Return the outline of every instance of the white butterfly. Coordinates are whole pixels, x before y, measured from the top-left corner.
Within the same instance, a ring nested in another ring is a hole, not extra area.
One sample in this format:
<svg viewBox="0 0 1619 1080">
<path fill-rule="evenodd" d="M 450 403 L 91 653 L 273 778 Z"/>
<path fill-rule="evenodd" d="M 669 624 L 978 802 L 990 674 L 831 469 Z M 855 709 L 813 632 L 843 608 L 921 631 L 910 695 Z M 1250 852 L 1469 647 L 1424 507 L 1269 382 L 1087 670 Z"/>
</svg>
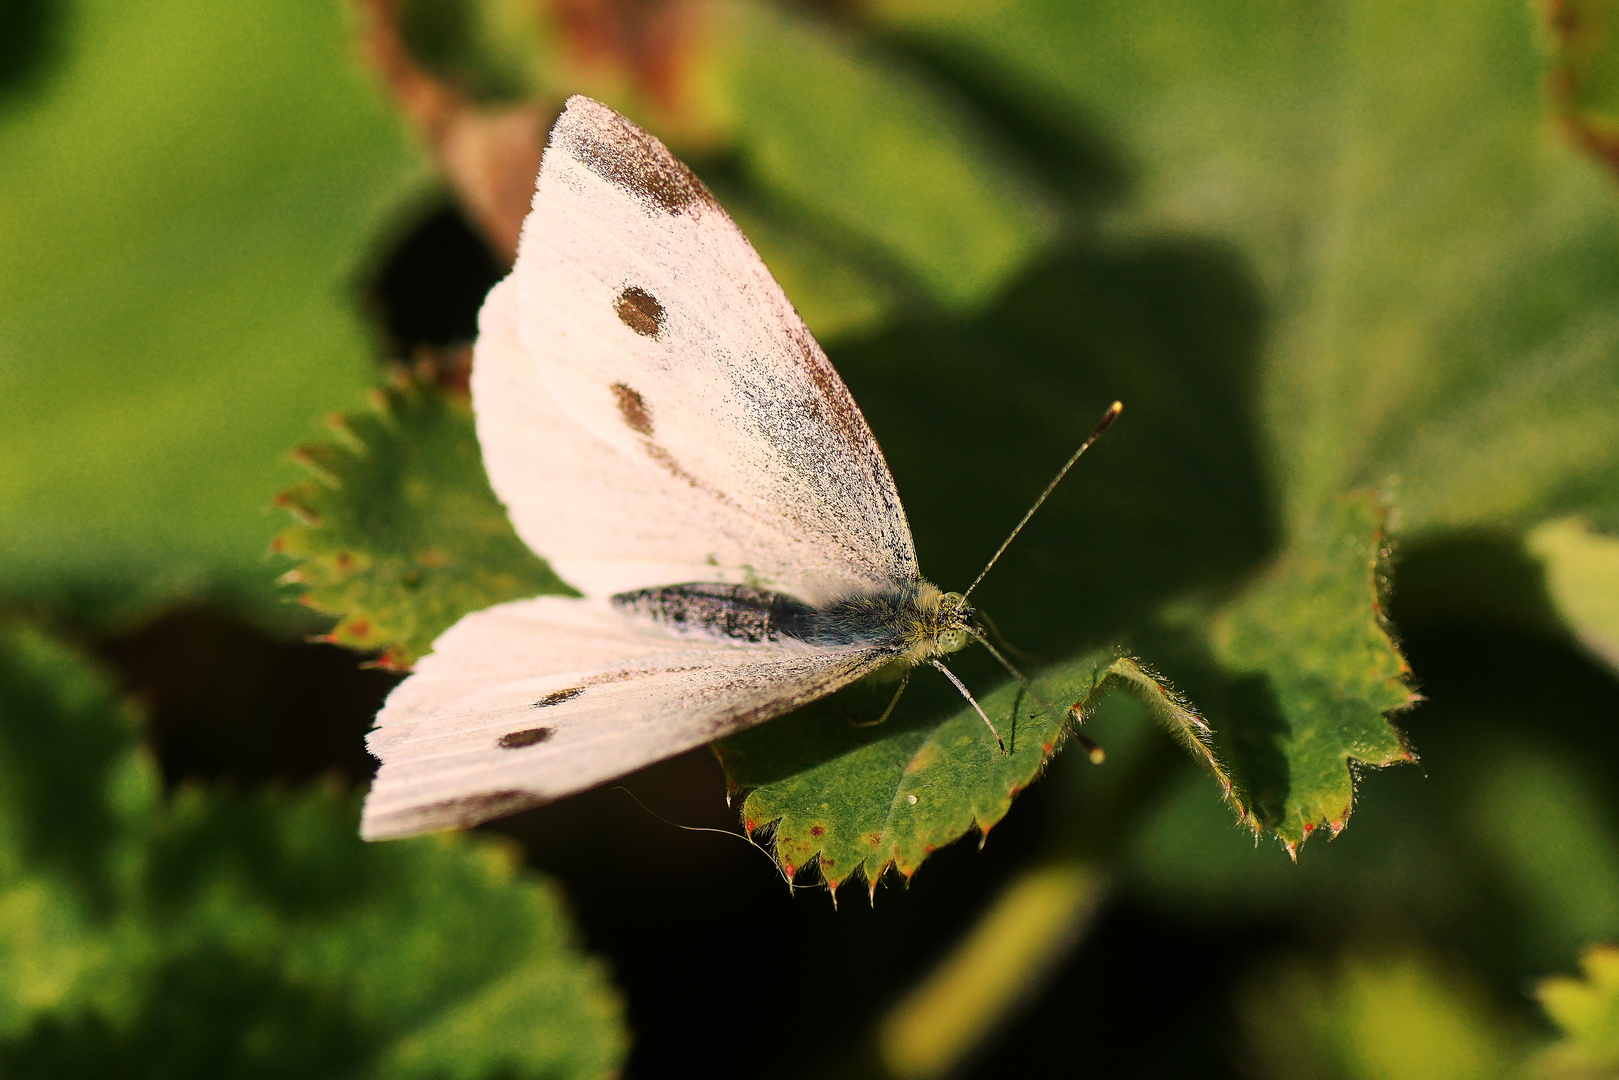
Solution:
<svg viewBox="0 0 1619 1080">
<path fill-rule="evenodd" d="M 490 480 L 522 538 L 584 597 L 541 596 L 469 614 L 448 630 L 388 699 L 367 742 L 382 764 L 365 804 L 361 832 L 369 839 L 395 838 L 487 820 L 579 791 L 795 709 L 887 666 L 932 662 L 972 699 L 938 658 L 983 638 L 963 594 L 945 593 L 919 576 L 910 530 L 884 457 L 847 389 L 763 263 L 705 186 L 657 140 L 597 101 L 574 96 L 552 130 L 514 269 L 491 293 L 482 310 L 472 380 L 477 427 Z"/>
</svg>

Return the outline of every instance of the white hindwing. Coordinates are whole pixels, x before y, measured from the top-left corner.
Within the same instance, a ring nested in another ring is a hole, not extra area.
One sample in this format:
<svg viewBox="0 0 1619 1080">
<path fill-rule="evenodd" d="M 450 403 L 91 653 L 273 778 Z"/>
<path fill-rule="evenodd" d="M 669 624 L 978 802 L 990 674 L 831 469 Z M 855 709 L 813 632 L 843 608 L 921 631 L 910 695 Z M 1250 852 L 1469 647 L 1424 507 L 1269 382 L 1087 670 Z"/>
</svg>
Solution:
<svg viewBox="0 0 1619 1080">
<path fill-rule="evenodd" d="M 387 839 L 478 823 L 579 791 L 784 713 L 862 677 L 891 659 L 885 651 L 817 648 L 790 639 L 749 645 L 703 636 L 684 636 L 632 619 L 600 600 L 546 596 L 497 606 L 465 617 L 439 638 L 413 674 L 390 695 L 367 745 L 383 763 L 365 803 L 361 833 L 368 839 Z"/>
<path fill-rule="evenodd" d="M 813 604 L 913 579 L 917 568 L 911 536 L 887 465 L 852 397 L 750 245 L 701 183 L 657 141 L 605 106 L 576 96 L 553 128 L 513 274 L 492 292 L 482 314 L 472 382 L 480 437 L 490 478 L 522 537 L 568 581 L 590 596 L 693 581 L 749 582 Z"/>
</svg>

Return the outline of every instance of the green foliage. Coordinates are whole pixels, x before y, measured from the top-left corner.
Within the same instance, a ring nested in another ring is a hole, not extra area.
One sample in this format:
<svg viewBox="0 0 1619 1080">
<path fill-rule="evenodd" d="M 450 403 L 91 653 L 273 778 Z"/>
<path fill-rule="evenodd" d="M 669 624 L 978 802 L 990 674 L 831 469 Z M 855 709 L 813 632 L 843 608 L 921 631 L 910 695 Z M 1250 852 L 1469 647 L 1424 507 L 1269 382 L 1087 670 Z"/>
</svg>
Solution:
<svg viewBox="0 0 1619 1080">
<path fill-rule="evenodd" d="M 1479 990 L 1415 950 L 1367 950 L 1344 957 L 1334 968 L 1323 970 L 1298 960 L 1279 966 L 1261 988 L 1256 986 L 1242 1006 L 1250 1053 L 1264 1076 L 1280 1079 L 1307 1076 L 1328 1080 L 1494 1080 L 1510 1076 L 1521 1045 L 1484 1004 Z"/>
<path fill-rule="evenodd" d="M 474 5 L 453 0 L 406 0 L 396 8 L 400 35 L 412 58 L 426 70 L 478 103 L 501 103 L 520 100 L 536 92 L 543 80 L 537 59 L 548 54 L 550 46 L 536 6 L 511 0 L 492 0 Z"/>
<path fill-rule="evenodd" d="M 1205 759 L 1229 790 L 1220 766 L 1205 746 L 1206 726 L 1171 691 L 1132 660 L 1093 654 L 1043 673 L 1029 695 L 1012 683 L 979 700 L 1007 744 L 1004 754 L 976 711 L 965 705 L 940 716 L 921 709 L 898 713 L 881 728 L 860 727 L 876 699 L 859 688 L 780 722 L 731 737 L 716 746 L 732 788 L 751 789 L 741 809 L 748 832 L 772 823 L 775 853 L 789 879 L 813 862 L 833 892 L 853 875 L 863 878 L 873 890 L 890 864 L 908 879 L 931 853 L 975 828 L 985 835 L 1006 814 L 1015 795 L 1035 779 L 1068 738 L 1067 714 L 1041 707 L 1039 699 L 1073 705 L 1073 713 L 1083 717 L 1109 689 L 1122 689 L 1142 699 L 1152 716 Z"/>
<path fill-rule="evenodd" d="M 724 99 L 717 108 L 750 184 L 763 194 L 757 224 L 791 212 L 887 260 L 939 307 L 972 311 L 949 321 L 933 311 L 835 355 L 882 431 L 883 402 L 858 391 L 861 364 L 890 364 L 914 398 L 917 369 L 944 380 L 952 353 L 978 382 L 992 370 L 987 398 L 958 383 L 938 407 L 955 412 L 969 399 L 989 430 L 1040 429 L 1028 395 L 1050 391 L 985 362 L 995 354 L 1041 353 L 1068 365 L 1088 329 L 1083 289 L 1095 289 L 1119 253 L 1080 246 L 1039 263 L 1059 222 L 1090 211 L 1097 193 L 1118 187 L 1085 124 L 1051 119 L 1049 104 L 1083 96 L 1086 109 L 1118 105 L 1091 86 L 1049 85 L 1047 44 L 1078 40 L 1094 51 L 1110 35 L 1164 50 L 1202 39 L 1203 16 L 1173 14 L 1155 35 L 1138 34 L 1120 14 L 1065 13 L 1033 3 L 1014 28 L 969 12 L 889 12 L 896 29 L 925 45 L 925 64 L 901 60 L 847 32 L 759 5 L 735 4 L 714 24 L 735 32 L 705 55 L 706 79 Z M 1137 537 L 1178 517 L 1207 523 L 1198 539 L 1155 536 L 1165 555 L 1157 589 L 1204 611 L 1190 633 L 1215 662 L 1209 686 L 1226 708 L 1212 713 L 1250 820 L 1295 848 L 1317 827 L 1341 830 L 1352 805 L 1350 761 L 1373 766 L 1411 758 L 1385 715 L 1411 702 L 1402 661 L 1379 614 L 1376 558 L 1383 545 L 1381 511 L 1348 508 L 1363 477 L 1340 474 L 1346 455 L 1337 429 L 1353 402 L 1334 398 L 1336 353 L 1318 341 L 1338 316 L 1304 296 L 1283 306 L 1289 328 L 1259 387 L 1287 409 L 1304 402 L 1323 416 L 1282 439 L 1266 430 L 1284 464 L 1304 452 L 1308 461 L 1280 476 L 1285 544 L 1270 567 L 1224 605 L 1206 603 L 1254 568 L 1241 538 L 1264 533 L 1263 508 L 1232 478 L 1231 450 L 1247 435 L 1242 315 L 1227 314 L 1224 371 L 1196 372 L 1176 356 L 1143 371 L 1137 396 L 1120 361 L 1137 342 L 1117 340 L 1121 318 L 1110 312 L 1099 320 L 1116 340 L 1084 343 L 1116 350 L 1096 373 L 1127 401 L 1147 400 L 1147 413 L 1183 411 L 1165 426 L 1182 439 L 1190 401 L 1229 402 L 1225 416 L 1208 407 L 1200 417 L 1227 458 L 1182 456 L 1126 475 L 1132 501 L 1151 510 L 1129 510 Z M 1267 32 L 1265 15 L 1250 11 L 1225 44 L 1209 43 L 1155 72 L 1152 92 L 1210 109 L 1201 80 L 1230 80 L 1233 48 L 1249 63 L 1276 64 L 1277 56 L 1248 49 L 1247 32 Z M 1325 150 L 1291 145 L 1264 160 L 1289 174 L 1285 181 L 1260 178 L 1239 192 L 1255 205 L 1288 191 L 1300 222 L 1320 212 L 1299 158 Z M 1261 287 L 1294 288 L 1282 273 L 1307 256 L 1290 233 L 1259 222 L 1240 240 L 1262 273 Z M 1136 607 L 1078 643 L 1090 645 L 1153 623 L 1147 588 L 1088 586 L 1073 606 Z M 826 264 L 807 274 L 768 240 L 787 279 L 858 282 L 861 272 L 829 273 L 826 248 L 797 244 Z M 1154 182 L 1182 183 L 1174 158 L 1136 196 L 1129 215 L 1139 226 L 1163 229 L 1150 212 Z M 869 326 L 883 309 L 856 312 L 835 290 L 822 306 L 828 326 Z M 1173 136 L 1184 156 L 1180 124 L 1120 125 L 1125 147 Z M 1324 82 L 1311 93 L 1346 93 L 1295 56 L 1267 78 Z M 1233 98 L 1224 107 L 1245 106 L 1229 123 L 1271 122 L 1252 98 Z M 1208 349 L 1213 338 L 1181 313 L 1191 348 Z M 996 126 L 1030 146 L 1015 154 L 987 134 Z M 1110 553 L 1097 570 L 1116 579 L 1131 557 Z M 939 487 L 930 476 L 920 486 L 901 476 L 914 516 L 916 491 Z M 1008 103 L 1008 80 L 1034 90 L 1021 105 Z M 1277 393 L 1280 371 L 1315 381 Z M 929 69 L 956 79 L 956 95 L 940 93 Z M 1012 410 L 1007 423 L 989 423 L 997 397 Z M 1152 271 L 1189 273 L 1156 252 Z M 905 452 L 884 439 L 897 471 L 904 473 Z M 1203 232 L 1230 234 L 1229 221 L 1201 222 Z M 959 835 L 973 818 L 967 813 L 939 835 Z M 760 737 L 794 741 L 783 724 Z M 1002 470 L 1014 459 L 1003 450 L 987 467 Z M 1119 72 L 1098 60 L 1094 75 Z M 1187 482 L 1164 485 L 1175 471 Z"/>
<path fill-rule="evenodd" d="M 725 89 L 737 147 L 752 178 L 765 190 L 807 215 L 833 224 L 900 265 L 940 306 L 968 309 L 987 300 L 1046 245 L 1056 216 L 1029 177 L 1021 177 L 998 156 L 970 116 L 907 67 L 809 20 L 783 14 L 767 4 L 736 4 L 732 16 L 736 27 L 711 76 Z"/>
<path fill-rule="evenodd" d="M 1046 772 L 1043 866 L 1084 868 L 1035 902 L 1012 885 L 921 996 L 904 994 L 895 954 L 861 942 L 859 986 L 792 972 L 810 998 L 930 1004 L 899 1056 L 867 1053 L 897 1073 L 945 1074 L 1043 978 L 1103 871 L 1119 878 L 1127 917 L 1251 977 L 1235 999 L 1247 1040 L 1237 1066 L 1275 1077 L 1588 1077 L 1613 1074 L 1614 954 L 1602 948 L 1540 995 L 1564 1041 L 1537 1051 L 1524 981 L 1619 931 L 1619 835 L 1610 720 L 1619 706 L 1619 220 L 1619 54 L 1611 0 L 1280 3 L 875 0 L 861 5 L 564 5 L 545 0 L 410 0 L 393 6 L 412 57 L 457 100 L 543 111 L 544 95 L 589 91 L 649 124 L 709 179 L 830 349 L 893 465 L 930 579 L 962 588 L 1102 407 L 1121 397 L 1129 410 L 976 592 L 1060 708 L 1080 700 L 1109 761 L 1052 763 L 1067 722 L 1028 701 L 976 650 L 952 661 L 1011 738 L 1005 758 L 948 685 L 923 670 L 883 729 L 851 728 L 880 714 L 893 687 L 860 687 L 721 747 L 751 826 L 772 825 L 784 869 L 816 863 L 829 882 L 915 870 L 931 848 L 1000 821 L 1017 791 Z M 270 599 L 263 512 L 311 418 L 356 400 L 374 345 L 349 296 L 355 273 L 392 240 L 379 225 L 425 172 L 361 73 L 339 14 L 15 0 L 0 35 L 0 604 L 42 604 L 81 629 L 180 595 Z M 0 632 L 0 1071 L 482 1076 L 602 1072 L 623 1058 L 623 1033 L 599 971 L 573 951 L 550 889 L 515 871 L 503 849 L 446 838 L 365 848 L 352 839 L 353 799 L 331 791 L 162 794 L 130 713 L 82 662 L 37 632 Z M 311 605 L 340 619 L 331 638 L 406 667 L 462 612 L 562 585 L 514 538 L 482 476 L 464 400 L 402 382 L 299 456 L 315 478 L 285 496 L 300 521 L 279 540 Z M 1230 1034 L 1203 971 L 1195 1010 L 1145 1002 L 1132 1068 L 1181 1041 L 1203 1068 Z M 1237 813 L 1290 847 L 1324 829 L 1336 838 L 1293 866 L 1250 836 L 1142 718 L 1153 715 L 1215 771 Z M 1346 932 L 1407 936 L 1248 969 L 1254 934 L 1330 951 Z M 509 128 L 490 122 L 450 149 L 482 169 Z M 944 874 L 906 902 L 920 925 L 953 895 Z M 1120 654 L 1116 642 L 1160 667 L 1210 722 Z M 700 870 L 662 866 L 656 887 L 688 895 Z M 770 924 L 777 945 L 820 916 L 791 910 Z M 1372 770 L 1421 749 L 1427 769 Z M 637 862 L 614 837 L 615 874 Z"/>
<path fill-rule="evenodd" d="M 1252 985 L 1242 1006 L 1249 1053 L 1261 1076 L 1281 1078 L 1308 1076 L 1331 1080 L 1600 1080 L 1619 1070 L 1619 948 L 1600 944 L 1586 949 L 1580 959 L 1582 977 L 1551 977 L 1538 982 L 1536 997 L 1562 1037 L 1538 1047 L 1524 1027 L 1506 1021 L 1487 1003 L 1479 988 L 1418 949 L 1367 947 L 1347 953 L 1330 967 L 1295 958 L 1274 966 L 1265 980 Z"/>
<path fill-rule="evenodd" d="M 23 625 L 0 626 L 0 992 L 0 1061 L 8 1075 L 75 1076 L 144 1075 L 495 1077 L 598 1077 L 614 1071 L 626 1049 L 619 1004 L 599 964 L 580 955 L 554 889 L 519 870 L 511 850 L 486 840 L 440 837 L 400 844 L 366 845 L 355 836 L 356 800 L 330 789 L 239 796 L 193 787 L 165 797 L 148 756 L 137 746 L 135 719 L 103 678 L 66 649 Z"/>
<path fill-rule="evenodd" d="M 1378 604 L 1384 561 L 1383 512 L 1372 497 L 1349 498 L 1310 535 L 1297 538 L 1269 570 L 1217 616 L 1213 631 L 1214 646 L 1239 695 L 1220 740 L 1239 790 L 1254 809 L 1258 825 L 1275 831 L 1293 851 L 1319 825 L 1336 835 L 1346 824 L 1353 797 L 1352 763 L 1383 766 L 1413 757 L 1384 717 L 1415 700 L 1405 683 L 1409 668 L 1390 641 Z"/>
<path fill-rule="evenodd" d="M 463 614 L 512 599 L 568 590 L 517 537 L 484 475 L 470 405 L 465 395 L 423 383 L 399 369 L 390 388 L 372 393 L 373 412 L 335 417 L 331 423 L 343 441 L 304 445 L 294 455 L 316 478 L 283 492 L 276 500 L 300 521 L 273 540 L 272 549 L 300 561 L 286 578 L 303 586 L 302 602 L 320 612 L 341 617 L 326 640 L 365 651 L 381 650 L 383 665 L 405 671 Z"/>
<path fill-rule="evenodd" d="M 1560 618 L 1593 653 L 1619 670 L 1619 539 L 1598 534 L 1580 519 L 1559 519 L 1543 524 L 1527 536 L 1528 551 L 1544 565 L 1547 590 Z"/>
<path fill-rule="evenodd" d="M 262 558 L 265 503 L 292 477 L 285 448 L 312 433 L 311 419 L 354 398 L 372 378 L 373 337 L 356 312 L 350 284 L 376 243 L 380 223 L 424 178 L 423 164 L 357 64 L 347 19 L 336 4 L 304 10 L 267 2 L 203 10 L 184 3 L 95 3 L 7 5 L 1 53 L 39 37 L 28 94 L 0 99 L 0 298 L 0 524 L 0 593 L 52 605 L 94 602 L 120 614 L 179 595 L 224 594 L 274 612 L 273 575 Z"/>
<path fill-rule="evenodd" d="M 1619 253 L 1611 241 L 1619 209 L 1611 178 L 1579 153 L 1548 138 L 1534 10 L 1513 0 L 1428 4 L 1366 3 L 1330 8 L 1255 0 L 1213 8 L 1191 0 L 1117 6 L 1017 0 L 999 7 L 892 4 L 895 29 L 961 53 L 1019 92 L 1094 119 L 1138 173 L 1118 224 L 1131 232 L 1186 231 L 1231 243 L 1257 273 L 1271 319 L 1258 398 L 1286 524 L 1299 530 L 1337 495 L 1398 476 L 1402 533 L 1487 524 L 1521 526 L 1550 510 L 1585 509 L 1611 526 L 1619 476 L 1619 427 L 1611 422 L 1619 372 L 1609 360 L 1619 299 Z"/>
<path fill-rule="evenodd" d="M 1538 1063 L 1541 1076 L 1566 1080 L 1612 1076 L 1619 1067 L 1619 948 L 1610 945 L 1589 947 L 1579 959 L 1584 979 L 1563 977 L 1543 980 L 1536 991 L 1543 1008 L 1564 1034 L 1564 1039 L 1547 1050 Z"/>
</svg>

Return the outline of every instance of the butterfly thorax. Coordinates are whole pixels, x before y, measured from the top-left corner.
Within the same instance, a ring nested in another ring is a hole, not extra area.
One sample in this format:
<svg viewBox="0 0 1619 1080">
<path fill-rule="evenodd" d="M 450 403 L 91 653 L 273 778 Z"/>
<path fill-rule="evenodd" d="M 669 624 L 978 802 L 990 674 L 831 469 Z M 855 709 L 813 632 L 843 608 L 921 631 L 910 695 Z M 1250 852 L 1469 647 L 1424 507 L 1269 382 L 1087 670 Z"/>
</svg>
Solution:
<svg viewBox="0 0 1619 1080">
<path fill-rule="evenodd" d="M 825 648 L 848 647 L 878 649 L 893 654 L 896 662 L 911 666 L 965 647 L 975 633 L 974 612 L 959 594 L 942 592 L 937 586 L 919 578 L 892 588 L 847 596 L 817 608 L 787 595 L 747 585 L 720 583 L 691 583 L 622 593 L 611 597 L 614 606 L 651 620 L 677 633 L 722 638 L 748 644 L 793 639 Z"/>
</svg>

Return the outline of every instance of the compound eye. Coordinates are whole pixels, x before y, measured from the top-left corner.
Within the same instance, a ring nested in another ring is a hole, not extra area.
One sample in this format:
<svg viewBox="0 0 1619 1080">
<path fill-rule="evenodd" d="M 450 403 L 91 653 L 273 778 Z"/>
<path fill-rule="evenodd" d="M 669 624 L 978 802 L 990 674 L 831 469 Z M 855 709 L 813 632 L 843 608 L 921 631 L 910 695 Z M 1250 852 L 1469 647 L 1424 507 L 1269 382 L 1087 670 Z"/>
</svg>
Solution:
<svg viewBox="0 0 1619 1080">
<path fill-rule="evenodd" d="M 965 630 L 959 629 L 947 629 L 939 633 L 937 639 L 938 645 L 941 651 L 948 653 L 959 651 L 969 643 L 969 636 Z"/>
</svg>

